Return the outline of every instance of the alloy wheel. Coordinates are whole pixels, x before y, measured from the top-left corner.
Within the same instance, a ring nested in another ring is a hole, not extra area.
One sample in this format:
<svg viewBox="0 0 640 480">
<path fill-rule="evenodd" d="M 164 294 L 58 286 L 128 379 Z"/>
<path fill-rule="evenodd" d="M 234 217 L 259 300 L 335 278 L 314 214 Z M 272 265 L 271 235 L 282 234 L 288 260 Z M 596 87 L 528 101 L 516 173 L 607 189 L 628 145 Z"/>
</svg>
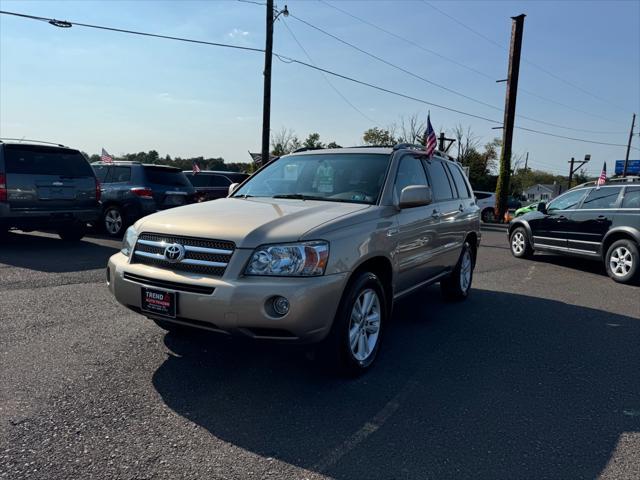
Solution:
<svg viewBox="0 0 640 480">
<path fill-rule="evenodd" d="M 381 316 L 380 300 L 377 293 L 372 289 L 367 289 L 361 292 L 353 306 L 351 314 L 348 333 L 351 352 L 355 359 L 362 362 L 368 359 L 374 351 L 378 341 L 380 332 Z"/>
<path fill-rule="evenodd" d="M 471 283 L 472 267 L 472 263 L 471 254 L 468 248 L 464 250 L 463 256 L 461 260 L 460 271 L 460 287 L 463 292 L 466 292 L 469 288 Z"/>
<path fill-rule="evenodd" d="M 113 235 L 118 234 L 121 230 L 123 225 L 123 221 L 122 217 L 120 213 L 117 209 L 109 209 L 105 214 L 104 221 L 105 227 L 108 233 Z"/>
<path fill-rule="evenodd" d="M 511 244 L 513 252 L 519 255 L 525 251 L 526 245 L 524 236 L 522 232 L 517 232 L 513 235 Z"/>
<path fill-rule="evenodd" d="M 633 267 L 633 256 L 630 250 L 623 246 L 620 246 L 613 251 L 609 259 L 609 264 L 611 272 L 618 277 L 625 277 Z"/>
</svg>

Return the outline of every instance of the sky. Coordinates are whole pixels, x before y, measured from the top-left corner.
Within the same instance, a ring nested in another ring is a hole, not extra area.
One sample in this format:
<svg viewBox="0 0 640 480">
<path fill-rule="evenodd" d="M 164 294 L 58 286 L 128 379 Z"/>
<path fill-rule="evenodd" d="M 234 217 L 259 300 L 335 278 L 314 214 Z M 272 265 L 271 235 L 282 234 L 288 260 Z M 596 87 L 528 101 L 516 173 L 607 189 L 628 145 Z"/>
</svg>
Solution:
<svg viewBox="0 0 640 480">
<path fill-rule="evenodd" d="M 606 160 L 610 172 L 616 159 L 624 159 L 633 111 L 640 114 L 640 0 L 614 1 L 382 1 L 290 0 L 286 3 L 291 14 L 412 73 L 408 74 L 365 55 L 308 26 L 292 16 L 279 18 L 274 27 L 274 52 L 439 105 L 502 122 L 506 84 L 494 82 L 506 77 L 512 15 L 526 14 L 517 110 L 516 126 L 565 136 L 626 146 L 597 145 L 516 130 L 512 144 L 516 156 L 529 152 L 529 166 L 557 173 L 568 174 L 568 160 L 591 154 L 588 172 L 597 174 Z M 113 155 L 154 149 L 164 156 L 222 156 L 227 162 L 250 161 L 248 151 L 260 151 L 264 54 L 77 27 L 62 29 L 40 22 L 0 14 L 0 136 L 56 141 L 95 154 L 103 148 Z M 348 146 L 362 144 L 362 132 L 373 126 L 385 127 L 415 113 L 425 120 L 428 110 L 436 132 L 462 125 L 484 143 L 501 134 L 492 123 L 372 89 L 273 57 L 271 132 L 288 128 L 301 138 L 318 131 L 322 140 Z M 0 10 L 263 49 L 265 38 L 265 6 L 229 0 L 179 1 L 26 1 L 0 0 Z M 360 21 L 330 6 L 334 5 L 366 22 Z M 640 150 L 631 149 L 631 158 L 640 158 Z M 640 135 L 634 136 L 634 147 L 640 147 Z M 473 100 L 440 88 L 433 83 L 457 92 Z"/>
</svg>

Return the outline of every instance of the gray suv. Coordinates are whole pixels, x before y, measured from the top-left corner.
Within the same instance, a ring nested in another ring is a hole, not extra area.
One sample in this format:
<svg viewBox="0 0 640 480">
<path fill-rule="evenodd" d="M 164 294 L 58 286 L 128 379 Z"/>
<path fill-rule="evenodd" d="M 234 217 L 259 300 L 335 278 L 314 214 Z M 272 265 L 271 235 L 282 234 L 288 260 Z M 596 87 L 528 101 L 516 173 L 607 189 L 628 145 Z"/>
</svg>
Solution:
<svg viewBox="0 0 640 480">
<path fill-rule="evenodd" d="M 108 288 L 120 303 L 152 320 L 169 331 L 189 327 L 291 343 L 320 343 L 319 356 L 346 373 L 364 372 L 375 360 L 395 300 L 437 281 L 447 299 L 462 300 L 469 294 L 480 236 L 480 214 L 468 181 L 459 165 L 440 153 L 428 158 L 423 150 L 405 144 L 393 148 L 347 148 L 298 152 L 272 161 L 247 180 L 228 198 L 181 207 L 156 213 L 139 220 L 125 232 L 122 250 L 109 259 L 107 271 Z"/>
<path fill-rule="evenodd" d="M 13 228 L 25 231 L 38 230 L 52 230 L 57 232 L 63 240 L 80 240 L 86 232 L 87 224 L 97 221 L 100 211 L 100 186 L 93 171 L 83 154 L 77 150 L 60 145 L 42 142 L 1 140 L 0 145 L 0 237 Z"/>
</svg>

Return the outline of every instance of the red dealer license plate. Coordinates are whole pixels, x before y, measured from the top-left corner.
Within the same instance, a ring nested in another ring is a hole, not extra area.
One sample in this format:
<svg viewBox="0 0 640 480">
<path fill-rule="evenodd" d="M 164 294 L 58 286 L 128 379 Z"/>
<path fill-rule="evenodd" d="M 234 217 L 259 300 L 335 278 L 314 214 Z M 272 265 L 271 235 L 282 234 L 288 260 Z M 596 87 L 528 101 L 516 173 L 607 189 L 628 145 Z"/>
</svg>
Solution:
<svg viewBox="0 0 640 480">
<path fill-rule="evenodd" d="M 176 316 L 176 293 L 160 290 L 147 288 L 143 287 L 141 290 L 142 297 L 141 302 L 141 309 L 145 312 L 175 318 Z"/>
</svg>

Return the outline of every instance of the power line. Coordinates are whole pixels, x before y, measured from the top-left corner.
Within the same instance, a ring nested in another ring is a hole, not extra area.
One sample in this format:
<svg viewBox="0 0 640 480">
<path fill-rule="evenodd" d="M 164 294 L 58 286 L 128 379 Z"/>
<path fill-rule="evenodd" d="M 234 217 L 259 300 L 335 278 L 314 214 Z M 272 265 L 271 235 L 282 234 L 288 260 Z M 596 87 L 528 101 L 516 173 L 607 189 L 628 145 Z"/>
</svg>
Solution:
<svg viewBox="0 0 640 480">
<path fill-rule="evenodd" d="M 323 78 L 327 83 L 343 100 L 346 103 L 354 110 L 370 122 L 380 126 L 376 121 L 372 119 L 363 112 L 348 99 L 328 78 L 325 73 L 321 72 Z M 316 65 L 312 58 L 291 29 L 288 24 L 283 18 L 283 23 L 286 28 L 294 40 L 303 52 L 311 64 Z"/>
<path fill-rule="evenodd" d="M 347 11 L 324 0 L 317 0 L 325 5 L 338 11 L 360 22 L 385 33 L 404 42 L 456 65 L 462 68 L 466 69 L 494 82 L 495 76 L 479 70 L 430 49 L 412 40 L 397 34 Z M 621 123 L 617 120 L 614 120 L 576 108 L 566 104 L 544 96 L 523 88 L 519 88 L 520 92 L 524 93 L 544 101 L 596 118 L 615 123 Z M 492 43 L 503 49 L 507 48 L 491 39 L 476 31 L 436 7 L 427 3 L 430 6 L 459 24 Z M 620 131 L 613 132 L 607 131 L 578 129 L 554 124 L 549 124 L 550 126 L 588 133 L 601 134 L 622 134 L 627 133 Z"/>
<path fill-rule="evenodd" d="M 275 53 L 276 58 L 286 63 L 295 63 L 320 72 L 358 84 L 399 97 L 462 115 L 496 124 L 501 124 L 501 122 L 493 119 L 432 102 L 399 92 L 342 74 L 299 60 Z M 50 18 L 33 16 L 0 10 L 0 14 L 12 15 L 51 23 L 58 22 L 67 26 L 73 25 L 143 36 L 200 44 L 265 53 L 262 49 L 190 39 L 136 31 L 68 21 L 61 21 Z M 515 128 L 539 134 L 581 142 L 613 146 L 627 147 L 626 145 L 600 142 L 577 138 L 563 136 L 527 128 L 516 126 Z M 636 151 L 640 149 L 633 147 Z"/>
<path fill-rule="evenodd" d="M 606 99 L 583 88 L 578 85 L 563 78 L 551 71 L 535 63 L 525 59 L 522 60 L 524 62 L 558 80 L 600 101 L 608 104 L 620 110 L 627 112 L 627 110 L 613 103 Z M 495 41 L 469 26 L 447 13 L 443 11 L 426 0 L 422 0 L 422 2 L 476 35 L 503 50 L 507 50 L 507 47 Z"/>
</svg>

